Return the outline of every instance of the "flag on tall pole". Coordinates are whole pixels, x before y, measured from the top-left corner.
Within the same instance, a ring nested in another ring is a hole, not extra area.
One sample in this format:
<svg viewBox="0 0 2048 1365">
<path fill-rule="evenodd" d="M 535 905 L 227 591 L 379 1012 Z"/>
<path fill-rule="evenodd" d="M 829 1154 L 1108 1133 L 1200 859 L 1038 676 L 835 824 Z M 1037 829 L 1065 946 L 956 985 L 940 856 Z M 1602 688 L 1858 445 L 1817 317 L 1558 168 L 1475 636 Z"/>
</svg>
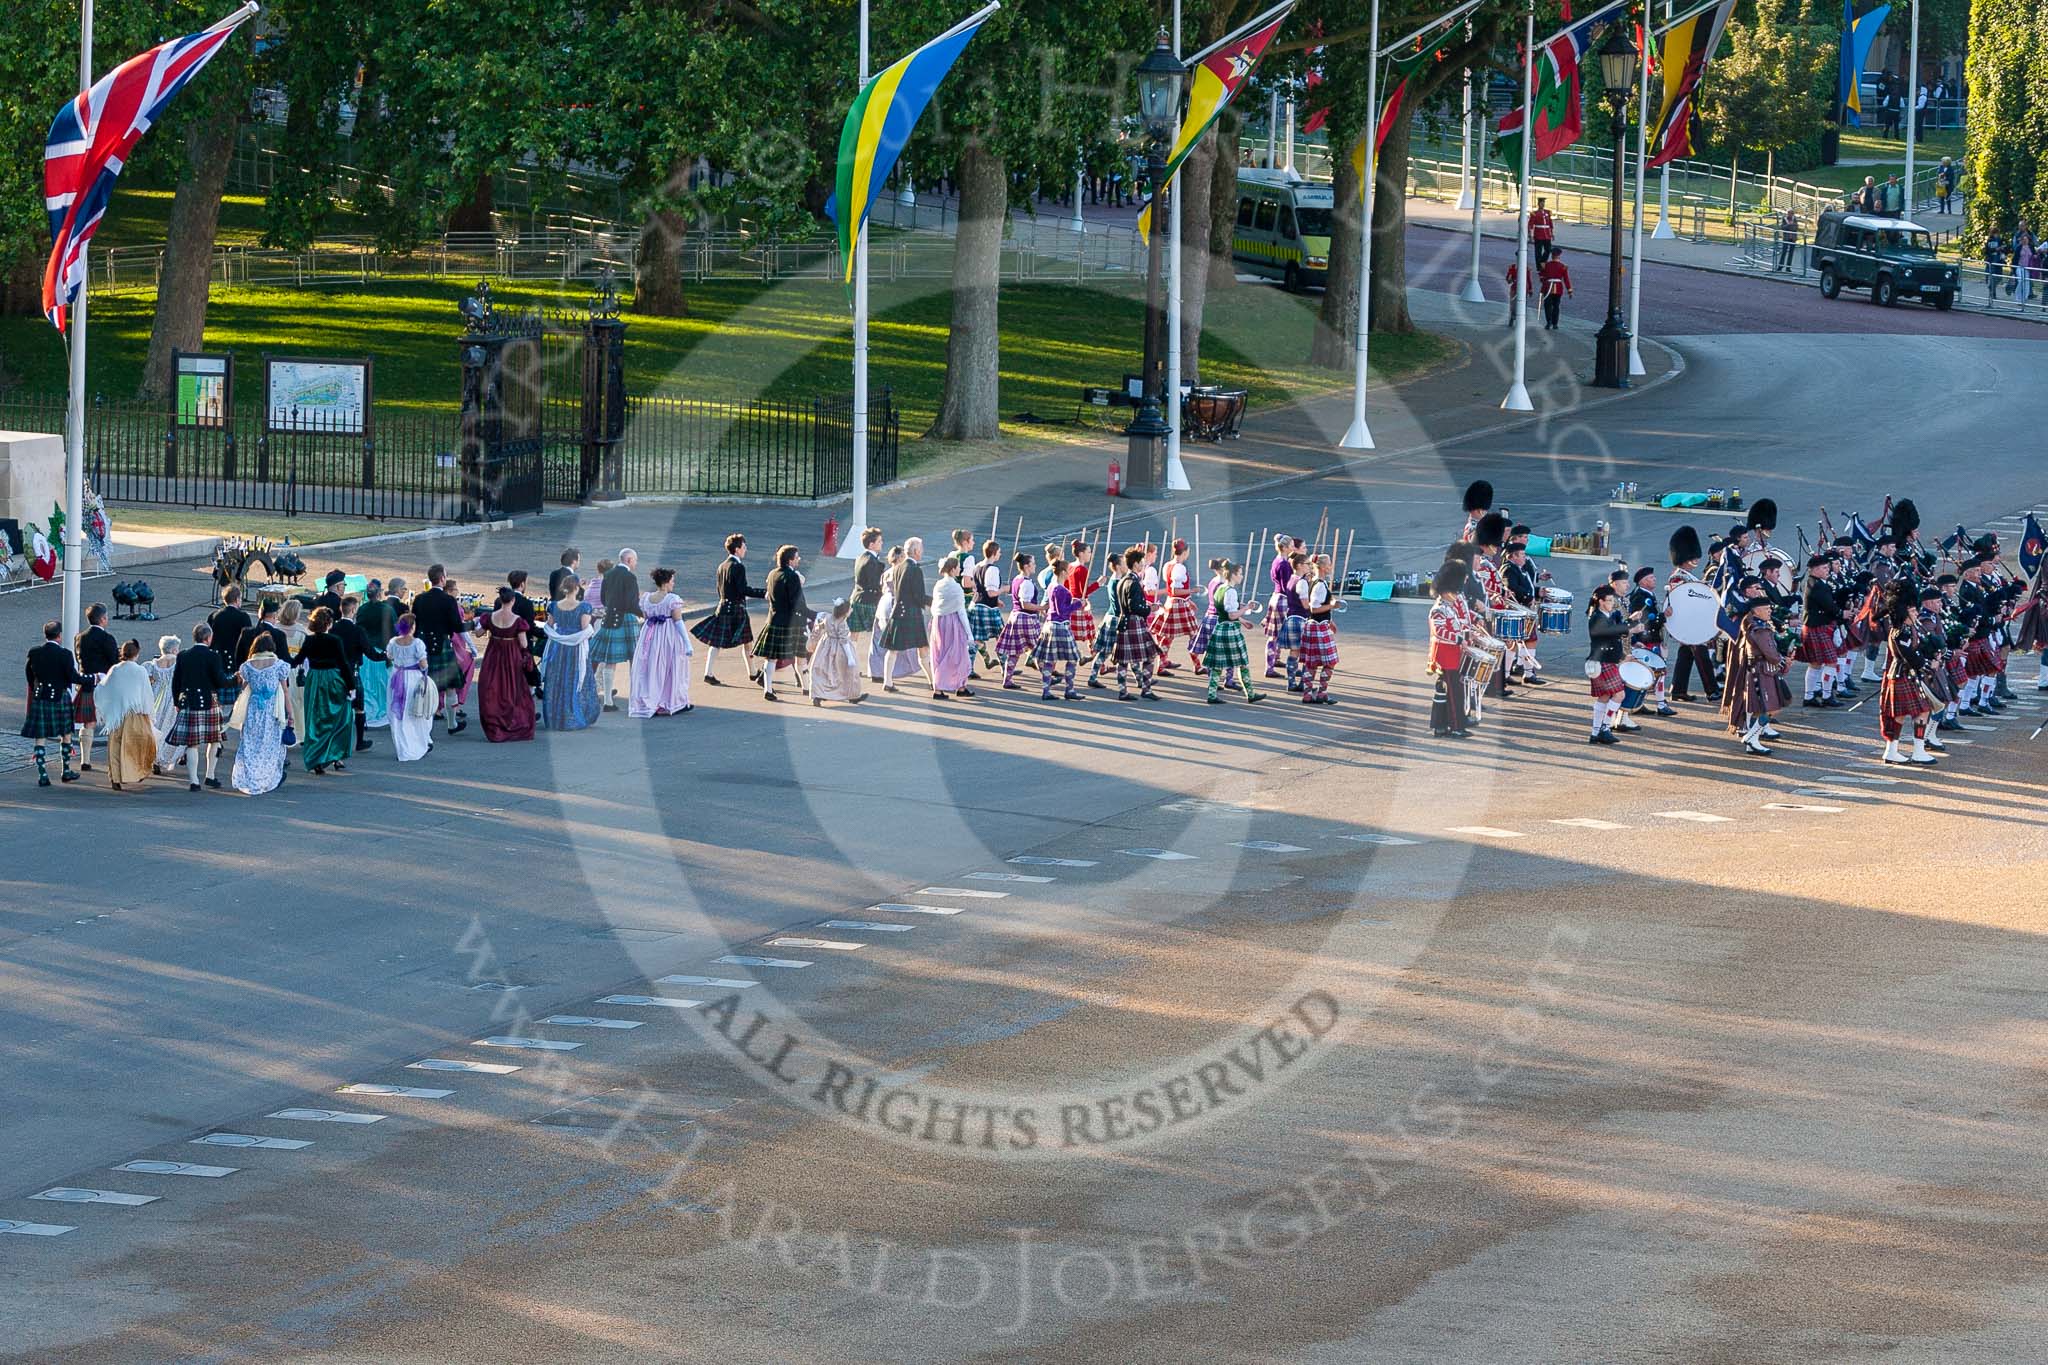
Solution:
<svg viewBox="0 0 2048 1365">
<path fill-rule="evenodd" d="M 1503 116 L 1496 128 L 1501 156 L 1512 164 L 1520 159 L 1520 142 L 1525 120 L 1534 124 L 1532 161 L 1541 161 L 1574 144 L 1582 133 L 1581 59 L 1593 44 L 1596 29 L 1625 16 L 1627 0 L 1611 0 L 1584 18 L 1572 21 L 1537 47 L 1532 64 L 1535 88 L 1524 92 L 1524 102 Z"/>
<path fill-rule="evenodd" d="M 2048 555 L 2048 533 L 2044 533 L 2042 526 L 2034 514 L 2028 513 L 2018 548 L 2019 562 L 2024 575 L 2030 579 L 2035 576 L 2045 555 Z"/>
<path fill-rule="evenodd" d="M 1447 30 L 1431 44 L 1418 39 L 1410 51 L 1394 55 L 1390 63 L 1391 88 L 1386 95 L 1376 124 L 1375 149 L 1382 148 L 1396 121 L 1403 111 L 1407 91 L 1411 80 L 1429 68 L 1443 61 L 1449 53 L 1464 42 L 1462 30 L 1452 28 Z"/>
<path fill-rule="evenodd" d="M 1294 5 L 1294 0 L 1287 0 L 1187 60 L 1190 72 L 1186 113 L 1168 152 L 1163 183 L 1170 183 L 1197 141 L 1208 131 L 1247 82 Z M 1151 208 L 1149 201 L 1138 217 L 1139 236 L 1149 239 Z"/>
<path fill-rule="evenodd" d="M 84 251 L 106 213 L 113 185 L 141 136 L 157 121 L 172 98 L 217 54 L 237 27 L 258 11 L 256 3 L 249 3 L 206 30 L 164 42 L 124 62 L 69 101 L 59 110 L 46 138 L 44 174 L 46 206 L 52 245 L 42 284 L 41 303 L 46 318 L 62 333 L 68 311 L 84 282 Z"/>
<path fill-rule="evenodd" d="M 1694 94 L 1705 68 L 1718 48 L 1736 0 L 1722 0 L 1717 4 L 1697 9 L 1663 30 L 1657 65 L 1658 105 L 1647 166 L 1657 168 L 1694 153 L 1691 131 Z"/>
<path fill-rule="evenodd" d="M 872 206 L 882 192 L 919 119 L 939 85 L 983 22 L 1002 7 L 999 0 L 991 3 L 875 75 L 862 86 L 849 109 L 839 145 L 835 191 L 825 209 L 836 225 L 848 282 L 853 277 L 854 247 L 864 230 Z"/>
<path fill-rule="evenodd" d="M 1878 31 L 1889 13 L 1890 5 L 1883 5 L 1858 18 L 1853 11 L 1853 0 L 1844 0 L 1844 27 L 1841 40 L 1838 86 L 1838 102 L 1843 126 L 1861 126 L 1860 75 Z"/>
</svg>

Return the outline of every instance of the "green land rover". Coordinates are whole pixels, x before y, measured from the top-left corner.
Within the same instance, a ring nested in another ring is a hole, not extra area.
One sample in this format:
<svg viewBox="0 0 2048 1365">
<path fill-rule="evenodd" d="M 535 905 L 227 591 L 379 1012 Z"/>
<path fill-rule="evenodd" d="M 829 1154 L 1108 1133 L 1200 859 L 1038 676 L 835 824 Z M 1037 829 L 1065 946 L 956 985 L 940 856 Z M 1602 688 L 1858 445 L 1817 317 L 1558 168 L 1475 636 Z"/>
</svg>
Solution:
<svg viewBox="0 0 2048 1365">
<path fill-rule="evenodd" d="M 1952 307 L 1960 284 L 1958 267 L 1937 259 L 1929 230 L 1902 218 L 1836 211 L 1820 214 L 1809 256 L 1809 266 L 1819 272 L 1822 297 L 1832 300 L 1845 288 L 1868 289 L 1872 302 L 1890 307 L 1903 299 L 1918 299 L 1944 311 Z"/>
</svg>

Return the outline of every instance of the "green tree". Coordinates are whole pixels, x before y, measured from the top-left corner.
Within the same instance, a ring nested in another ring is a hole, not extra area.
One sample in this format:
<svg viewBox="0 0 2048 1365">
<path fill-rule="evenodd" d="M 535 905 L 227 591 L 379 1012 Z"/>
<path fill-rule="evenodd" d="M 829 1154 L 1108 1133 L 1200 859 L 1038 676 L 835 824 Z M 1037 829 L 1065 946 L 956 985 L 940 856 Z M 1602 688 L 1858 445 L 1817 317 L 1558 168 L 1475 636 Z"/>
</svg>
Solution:
<svg viewBox="0 0 2048 1365">
<path fill-rule="evenodd" d="M 2048 165 L 2043 158 L 2048 145 L 2048 17 L 2036 7 L 2010 4 L 2008 0 L 1977 0 L 1972 9 L 1966 75 L 1969 104 L 1966 159 L 1969 190 L 1967 209 L 1970 236 L 1978 243 L 1992 230 L 2009 231 L 2020 217 L 2038 225 L 2048 211 Z"/>
<path fill-rule="evenodd" d="M 1771 155 L 1811 138 L 1829 113 L 1838 49 L 1815 40 L 1814 31 L 1781 8 L 1765 7 L 1749 22 L 1731 18 L 1719 53 L 1713 56 L 1695 95 L 1702 121 L 1736 169 L 1742 151 Z"/>
</svg>

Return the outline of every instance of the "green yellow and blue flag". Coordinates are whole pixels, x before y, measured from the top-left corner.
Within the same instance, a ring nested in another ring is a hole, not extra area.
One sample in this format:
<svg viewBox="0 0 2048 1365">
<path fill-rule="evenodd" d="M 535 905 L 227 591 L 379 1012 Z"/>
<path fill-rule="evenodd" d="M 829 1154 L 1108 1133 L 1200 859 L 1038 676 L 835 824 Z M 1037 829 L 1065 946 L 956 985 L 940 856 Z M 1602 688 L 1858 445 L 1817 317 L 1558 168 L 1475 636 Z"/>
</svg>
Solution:
<svg viewBox="0 0 2048 1365">
<path fill-rule="evenodd" d="M 856 247 L 874 202 L 879 198 L 918 121 L 937 88 L 982 23 L 1002 6 L 996 0 L 875 75 L 856 95 L 844 125 L 839 146 L 835 192 L 824 210 L 836 225 L 848 281 L 852 280 Z"/>
</svg>

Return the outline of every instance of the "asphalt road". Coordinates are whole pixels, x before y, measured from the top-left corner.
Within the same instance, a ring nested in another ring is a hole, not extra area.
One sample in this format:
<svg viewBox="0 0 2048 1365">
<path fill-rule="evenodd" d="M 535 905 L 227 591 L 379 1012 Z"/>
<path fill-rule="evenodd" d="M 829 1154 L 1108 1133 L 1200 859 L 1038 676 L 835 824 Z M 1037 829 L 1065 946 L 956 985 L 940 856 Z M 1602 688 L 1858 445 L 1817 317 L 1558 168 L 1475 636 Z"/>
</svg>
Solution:
<svg viewBox="0 0 2048 1365">
<path fill-rule="evenodd" d="M 2038 1140 L 2042 1034 L 2040 693 L 1923 773 L 1878 768 L 1870 713 L 1794 713 L 1775 757 L 1745 761 L 1702 707 L 1609 750 L 1587 747 L 1573 642 L 1546 651 L 1555 685 L 1499 706 L 1474 743 L 1429 741 L 1415 607 L 1352 608 L 1338 708 L 1202 706 L 1184 681 L 1155 706 L 996 693 L 942 710 L 911 692 L 832 712 L 705 689 L 696 714 L 495 749 L 466 734 L 402 773 L 384 751 L 264 799 L 8 787 L 0 811 L 16 830 L 0 927 L 1 1218 L 76 1229 L 0 1238 L 5 1360 L 312 1360 L 1707 1360 L 2032 1358 L 2047 1326 Z M 1615 480 L 1735 483 L 1801 521 L 1915 495 L 1935 529 L 2040 503 L 2041 342 L 1933 331 L 1972 319 L 1897 310 L 1904 336 L 1732 330 L 1703 305 L 1673 342 L 1685 372 L 1642 393 L 1515 427 L 1479 420 L 1422 450 L 1394 440 L 1339 473 L 1242 491 L 1202 512 L 1213 541 L 1330 518 L 1375 572 L 1428 569 L 1459 522 L 1456 490 L 1482 474 L 1537 528 L 1590 526 Z M 1619 513 L 1617 553 L 1658 564 L 1671 517 Z M 1561 399 L 1584 334 L 1536 341 L 1541 393 Z M 1495 391 L 1502 357 L 1481 342 L 1450 384 Z M 52 1186 L 156 1196 L 140 1207 L 31 1199 Z M 223 1176 L 112 1169 L 138 1159 L 236 1168 Z M 1583 592 L 1605 563 L 1557 559 L 1558 582 Z M 312 1143 L 284 1150 L 196 1142 L 219 1133 Z"/>
</svg>

